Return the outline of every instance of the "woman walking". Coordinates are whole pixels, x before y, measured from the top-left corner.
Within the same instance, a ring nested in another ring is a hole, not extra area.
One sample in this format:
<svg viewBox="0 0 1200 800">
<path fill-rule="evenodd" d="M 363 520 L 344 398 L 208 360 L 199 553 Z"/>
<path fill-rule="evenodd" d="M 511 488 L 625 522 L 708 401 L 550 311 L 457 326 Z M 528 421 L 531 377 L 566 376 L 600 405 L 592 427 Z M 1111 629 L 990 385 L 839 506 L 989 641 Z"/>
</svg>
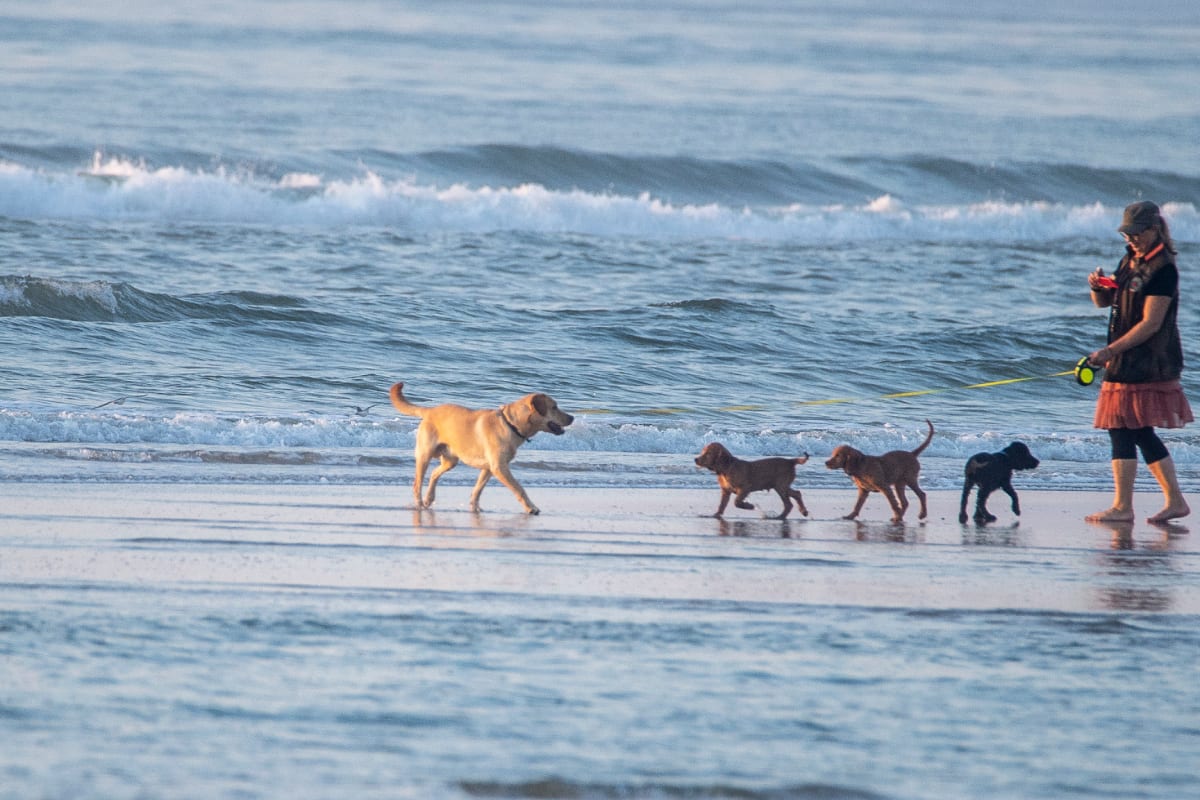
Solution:
<svg viewBox="0 0 1200 800">
<path fill-rule="evenodd" d="M 1128 243 L 1115 275 L 1107 278 L 1099 268 L 1087 278 L 1095 306 L 1111 308 L 1106 346 L 1088 356 L 1091 363 L 1106 369 L 1095 412 L 1094 426 L 1109 431 L 1115 491 L 1112 508 L 1086 517 L 1092 521 L 1134 521 L 1133 493 L 1138 451 L 1161 487 L 1166 501 L 1162 510 L 1147 519 L 1152 523 L 1162 523 L 1188 515 L 1191 511 L 1179 487 L 1174 462 L 1154 428 L 1180 428 L 1194 419 L 1179 379 L 1183 368 L 1182 346 L 1176 320 L 1179 301 L 1179 276 L 1175 261 L 1176 252 L 1166 222 L 1156 204 L 1144 200 L 1127 206 L 1119 231 Z"/>
</svg>

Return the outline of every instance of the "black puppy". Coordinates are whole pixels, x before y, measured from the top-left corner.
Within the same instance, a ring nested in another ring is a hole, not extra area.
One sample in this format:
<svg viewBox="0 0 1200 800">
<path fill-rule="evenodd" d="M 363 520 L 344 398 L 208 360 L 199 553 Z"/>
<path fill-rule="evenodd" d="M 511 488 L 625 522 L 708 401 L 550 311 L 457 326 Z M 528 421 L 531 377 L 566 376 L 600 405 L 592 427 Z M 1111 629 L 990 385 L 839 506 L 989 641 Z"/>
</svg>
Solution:
<svg viewBox="0 0 1200 800">
<path fill-rule="evenodd" d="M 1018 497 L 1012 486 L 1011 481 L 1013 471 L 1034 469 L 1039 466 L 1039 460 L 1032 455 L 1025 443 L 1014 441 L 998 453 L 977 453 L 967 460 L 964 472 L 965 478 L 960 507 L 959 521 L 964 524 L 968 518 L 966 511 L 970 491 L 974 485 L 979 485 L 974 518 L 977 523 L 992 522 L 998 519 L 987 511 L 986 502 L 989 495 L 997 489 L 1002 489 L 1012 498 L 1012 512 L 1019 516 L 1020 512 Z"/>
</svg>

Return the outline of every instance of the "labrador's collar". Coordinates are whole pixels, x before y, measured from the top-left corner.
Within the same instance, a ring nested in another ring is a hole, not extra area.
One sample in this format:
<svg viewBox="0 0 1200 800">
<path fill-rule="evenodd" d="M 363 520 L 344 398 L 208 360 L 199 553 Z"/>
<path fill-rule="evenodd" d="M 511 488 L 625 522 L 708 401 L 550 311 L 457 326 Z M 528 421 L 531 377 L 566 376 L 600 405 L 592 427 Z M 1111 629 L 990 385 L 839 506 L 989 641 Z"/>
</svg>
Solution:
<svg viewBox="0 0 1200 800">
<path fill-rule="evenodd" d="M 525 442 L 529 442 L 530 438 L 520 432 L 517 428 L 508 418 L 503 409 L 497 410 L 497 412 L 501 418 L 512 432 Z"/>
</svg>

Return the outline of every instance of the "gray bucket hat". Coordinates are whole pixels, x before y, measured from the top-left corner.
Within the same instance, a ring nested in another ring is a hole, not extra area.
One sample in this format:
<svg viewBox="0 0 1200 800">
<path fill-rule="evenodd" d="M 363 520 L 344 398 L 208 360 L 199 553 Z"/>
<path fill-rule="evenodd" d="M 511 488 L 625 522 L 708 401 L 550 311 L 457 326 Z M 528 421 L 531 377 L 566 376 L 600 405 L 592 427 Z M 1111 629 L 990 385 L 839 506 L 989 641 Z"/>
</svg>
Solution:
<svg viewBox="0 0 1200 800">
<path fill-rule="evenodd" d="M 1160 209 L 1155 203 L 1148 201 L 1141 201 L 1128 205 L 1125 209 L 1122 223 L 1118 230 L 1121 234 L 1137 234 L 1153 226 L 1158 220 L 1160 216 Z"/>
</svg>

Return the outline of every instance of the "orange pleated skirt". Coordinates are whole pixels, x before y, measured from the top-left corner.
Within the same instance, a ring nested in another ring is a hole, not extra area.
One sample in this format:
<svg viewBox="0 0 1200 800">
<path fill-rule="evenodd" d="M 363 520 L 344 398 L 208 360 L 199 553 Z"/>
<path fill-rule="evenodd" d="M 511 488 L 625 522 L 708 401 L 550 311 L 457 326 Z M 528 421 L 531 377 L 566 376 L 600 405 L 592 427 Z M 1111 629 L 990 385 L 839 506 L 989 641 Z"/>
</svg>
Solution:
<svg viewBox="0 0 1200 800">
<path fill-rule="evenodd" d="M 1195 420 L 1179 380 L 1145 383 L 1119 383 L 1103 381 L 1095 410 L 1094 427 L 1102 429 L 1126 428 L 1135 429 L 1146 427 L 1179 428 Z"/>
</svg>

